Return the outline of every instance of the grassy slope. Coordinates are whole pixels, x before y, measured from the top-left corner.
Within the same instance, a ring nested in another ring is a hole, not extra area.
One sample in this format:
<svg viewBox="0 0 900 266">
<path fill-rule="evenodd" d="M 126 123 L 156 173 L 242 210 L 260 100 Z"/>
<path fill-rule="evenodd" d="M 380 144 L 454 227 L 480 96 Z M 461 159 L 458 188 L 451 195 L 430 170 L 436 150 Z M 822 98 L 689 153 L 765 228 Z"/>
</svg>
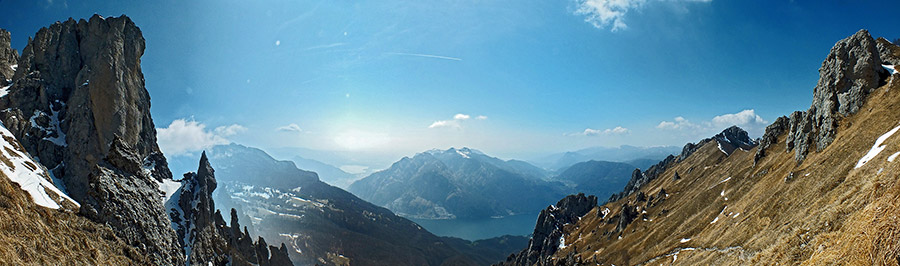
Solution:
<svg viewBox="0 0 900 266">
<path fill-rule="evenodd" d="M 707 144 L 686 160 L 677 164 L 641 190 L 651 196 L 664 188 L 669 195 L 665 200 L 647 209 L 646 222 L 640 216 L 621 233 L 608 233 L 615 228 L 616 217 L 625 201 L 643 206 L 647 203 L 634 203 L 635 195 L 596 208 L 577 224 L 566 226 L 566 248 L 556 253 L 559 257 L 574 251 L 585 261 L 622 265 L 647 264 L 719 265 L 784 264 L 896 265 L 900 249 L 900 187 L 897 183 L 900 159 L 887 163 L 887 157 L 900 150 L 900 133 L 886 140 L 887 148 L 862 168 L 853 169 L 857 162 L 872 147 L 876 138 L 898 125 L 900 118 L 900 80 L 876 90 L 858 113 L 842 120 L 835 142 L 820 153 L 812 152 L 802 164 L 797 165 L 791 152 L 785 152 L 784 133 L 757 166 L 752 165 L 755 151 L 737 151 L 727 158 L 712 144 Z M 607 207 L 612 211 L 605 219 L 599 218 L 597 212 Z M 683 179 L 672 180 L 676 170 Z M 794 179 L 786 180 L 792 171 Z M 692 240 L 682 243 L 684 237 Z"/>
<path fill-rule="evenodd" d="M 140 265 L 149 263 L 144 256 L 117 238 L 109 228 L 92 222 L 72 213 L 45 208 L 34 204 L 21 189 L 0 172 L 0 264 L 7 265 Z"/>
<path fill-rule="evenodd" d="M 4 173 L 0 171 L 0 265 L 145 265 L 149 263 L 145 256 L 123 242 L 107 227 L 90 221 L 69 211 L 49 209 L 35 204 L 27 193 L 9 179 Z M 27 154 L 17 142 L 8 140 L 23 153 Z M 0 161 L 9 163 L 8 158 L 0 157 Z"/>
</svg>

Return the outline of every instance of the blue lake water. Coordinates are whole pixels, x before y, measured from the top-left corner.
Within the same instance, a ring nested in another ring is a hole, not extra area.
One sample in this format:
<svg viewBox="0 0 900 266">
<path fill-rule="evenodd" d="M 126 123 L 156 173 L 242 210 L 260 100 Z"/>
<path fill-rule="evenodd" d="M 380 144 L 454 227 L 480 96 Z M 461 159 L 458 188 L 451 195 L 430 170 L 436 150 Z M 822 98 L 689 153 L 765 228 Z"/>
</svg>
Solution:
<svg viewBox="0 0 900 266">
<path fill-rule="evenodd" d="M 491 238 L 506 235 L 519 235 L 524 236 L 533 233 L 534 228 L 538 216 L 538 212 L 533 214 L 524 214 L 509 216 L 501 218 L 467 219 L 432 220 L 424 219 L 410 219 L 432 233 L 439 236 L 449 236 L 456 237 L 468 240 L 475 240 Z"/>
</svg>

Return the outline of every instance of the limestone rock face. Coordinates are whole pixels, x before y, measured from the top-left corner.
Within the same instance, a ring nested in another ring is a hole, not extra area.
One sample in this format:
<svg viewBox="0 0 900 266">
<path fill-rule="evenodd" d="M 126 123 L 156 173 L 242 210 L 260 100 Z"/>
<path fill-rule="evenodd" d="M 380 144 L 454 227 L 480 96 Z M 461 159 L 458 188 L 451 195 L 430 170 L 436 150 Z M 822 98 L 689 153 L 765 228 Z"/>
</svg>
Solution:
<svg viewBox="0 0 900 266">
<path fill-rule="evenodd" d="M 873 89 L 877 87 L 880 80 L 881 60 L 874 40 L 867 31 L 861 30 L 855 34 L 837 43 L 833 48 L 819 70 L 820 78 L 814 90 L 814 97 L 812 106 L 809 111 L 818 127 L 816 137 L 816 150 L 820 151 L 829 145 L 834 139 L 837 122 L 841 117 L 857 112 L 864 102 L 865 98 Z"/>
<path fill-rule="evenodd" d="M 562 231 L 565 224 L 570 223 L 574 223 L 590 211 L 597 206 L 597 199 L 594 195 L 586 196 L 582 192 L 577 195 L 571 195 L 567 196 L 558 202 L 555 206 L 551 206 L 541 211 L 532 237 L 527 248 L 517 254 L 511 255 L 504 264 L 519 265 L 544 265 L 551 255 L 555 253 L 560 244 L 560 238 L 564 232 Z"/>
<path fill-rule="evenodd" d="M 880 37 L 875 41 L 877 42 L 876 46 L 883 64 L 895 65 L 900 65 L 900 47 L 892 43 L 884 38 Z"/>
<path fill-rule="evenodd" d="M 18 60 L 18 52 L 11 48 L 11 37 L 8 31 L 0 29 L 0 87 L 9 85 L 15 72 L 17 60 Z"/>
<path fill-rule="evenodd" d="M 145 88 L 140 62 L 145 46 L 140 29 L 127 17 L 105 18 L 95 15 L 88 20 L 58 22 L 40 30 L 31 38 L 16 62 L 18 66 L 12 77 L 8 94 L 0 98 L 0 119 L 30 153 L 62 180 L 67 193 L 82 204 L 81 213 L 93 221 L 110 226 L 123 240 L 149 256 L 153 264 L 164 265 L 184 264 L 175 233 L 166 217 L 158 190 L 158 182 L 164 178 L 172 178 L 167 164 L 156 143 L 156 131 L 150 115 L 150 96 Z M 0 68 L 9 63 L 8 34 L 0 34 Z M 2 69 L 0 75 L 6 75 L 8 71 Z"/>
<path fill-rule="evenodd" d="M 786 132 L 786 150 L 794 152 L 797 163 L 801 163 L 811 150 L 821 151 L 834 141 L 839 120 L 843 117 L 855 113 L 865 102 L 868 95 L 875 89 L 884 84 L 889 74 L 881 64 L 899 64 L 900 48 L 882 38 L 875 41 L 866 30 L 860 30 L 855 34 L 836 43 L 819 70 L 820 77 L 814 90 L 813 101 L 808 111 L 796 111 L 786 119 L 781 118 L 767 128 L 763 138 L 763 145 L 758 151 L 754 159 L 757 162 L 765 156 L 765 151 L 776 139 L 779 135 Z"/>
<path fill-rule="evenodd" d="M 772 145 L 777 142 L 777 138 L 783 133 L 789 130 L 790 122 L 789 118 L 785 116 L 781 116 L 776 119 L 772 124 L 766 127 L 765 132 L 761 138 L 759 142 L 759 148 L 754 156 L 754 164 L 758 162 L 762 158 L 766 155 L 765 151 Z"/>
</svg>

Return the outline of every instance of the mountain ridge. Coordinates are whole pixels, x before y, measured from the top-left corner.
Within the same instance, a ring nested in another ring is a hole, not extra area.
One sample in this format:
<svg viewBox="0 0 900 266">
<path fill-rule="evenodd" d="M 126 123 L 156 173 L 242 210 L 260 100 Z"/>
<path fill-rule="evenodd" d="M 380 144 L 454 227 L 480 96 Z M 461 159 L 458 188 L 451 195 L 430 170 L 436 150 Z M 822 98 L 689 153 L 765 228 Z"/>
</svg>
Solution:
<svg viewBox="0 0 900 266">
<path fill-rule="evenodd" d="M 897 76 L 874 66 L 896 61 L 898 48 L 872 49 L 887 42 L 873 39 L 864 29 L 836 44 L 823 63 L 810 109 L 777 119 L 767 130 L 756 147 L 728 152 L 718 140 L 685 145 L 681 155 L 670 157 L 644 172 L 636 171 L 628 187 L 615 197 L 588 212 L 576 223 L 559 228 L 562 238 L 538 247 L 554 251 L 529 257 L 528 249 L 513 255 L 503 265 L 637 264 L 664 263 L 689 265 L 706 264 L 724 265 L 797 263 L 824 264 L 897 264 L 899 242 L 890 235 L 900 231 L 894 217 L 885 214 L 898 211 L 895 201 L 900 195 L 894 154 L 878 156 L 878 151 L 886 148 L 896 151 L 897 140 L 884 131 L 896 126 L 900 118 L 894 111 L 899 103 Z M 883 133 L 872 147 L 870 140 Z"/>
</svg>

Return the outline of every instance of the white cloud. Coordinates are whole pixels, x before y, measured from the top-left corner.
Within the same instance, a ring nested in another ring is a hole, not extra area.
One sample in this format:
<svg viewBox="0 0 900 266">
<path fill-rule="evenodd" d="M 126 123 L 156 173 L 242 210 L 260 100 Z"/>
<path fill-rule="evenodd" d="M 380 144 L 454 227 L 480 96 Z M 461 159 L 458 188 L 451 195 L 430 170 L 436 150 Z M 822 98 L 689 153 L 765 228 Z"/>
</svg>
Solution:
<svg viewBox="0 0 900 266">
<path fill-rule="evenodd" d="M 674 118 L 674 122 L 667 121 L 663 121 L 658 124 L 656 128 L 665 129 L 671 129 L 675 130 L 688 129 L 695 129 L 699 128 L 699 126 L 689 121 L 683 117 L 679 116 Z"/>
<path fill-rule="evenodd" d="M 591 24 L 598 29 L 604 29 L 608 27 L 614 32 L 620 30 L 628 29 L 625 20 L 625 16 L 630 10 L 642 8 L 646 3 L 661 2 L 710 2 L 713 0 L 576 0 L 577 8 L 574 13 L 585 17 L 584 21 Z"/>
<path fill-rule="evenodd" d="M 663 121 L 658 124 L 657 128 L 665 130 L 682 131 L 701 137 L 708 137 L 713 135 L 730 126 L 737 126 L 747 131 L 751 136 L 760 136 L 769 122 L 756 114 L 753 109 L 746 109 L 737 113 L 729 114 L 725 114 L 713 117 L 711 120 L 698 123 L 694 123 L 682 117 L 676 117 L 671 121 Z"/>
<path fill-rule="evenodd" d="M 758 115 L 756 115 L 754 109 L 749 109 L 733 114 L 726 114 L 714 117 L 712 121 L 713 126 L 718 127 L 728 127 L 733 125 L 744 126 L 756 126 L 761 125 L 764 127 L 769 123 Z"/>
<path fill-rule="evenodd" d="M 287 125 L 279 127 L 275 130 L 287 132 L 294 132 L 298 133 L 303 131 L 301 127 L 298 125 L 294 123 L 292 123 Z"/>
<path fill-rule="evenodd" d="M 440 120 L 432 123 L 428 128 L 435 128 L 448 127 L 459 128 L 460 126 L 459 122 L 456 120 Z"/>
<path fill-rule="evenodd" d="M 596 136 L 603 135 L 619 135 L 628 133 L 631 131 L 628 129 L 620 126 L 616 126 L 618 127 L 607 129 L 598 129 L 586 128 L 583 132 L 576 134 L 570 134 L 573 135 Z"/>
<path fill-rule="evenodd" d="M 170 156 L 174 156 L 189 155 L 193 152 L 204 150 L 216 145 L 228 144 L 231 142 L 225 138 L 244 131 L 247 129 L 242 126 L 235 124 L 228 126 L 221 126 L 211 131 L 206 131 L 206 125 L 193 120 L 177 119 L 172 122 L 167 128 L 157 128 L 157 140 L 160 148 L 165 155 Z"/>
<path fill-rule="evenodd" d="M 471 118 L 471 116 L 467 114 L 457 113 L 459 114 L 454 115 L 452 120 L 441 120 L 435 121 L 427 128 L 439 128 L 446 127 L 457 128 L 457 129 L 461 128 L 461 122 L 467 120 Z M 480 115 L 475 118 L 477 120 L 486 120 L 488 116 Z"/>
<path fill-rule="evenodd" d="M 226 137 L 235 135 L 246 131 L 248 129 L 238 124 L 231 124 L 233 125 L 225 126 L 220 126 L 215 128 L 214 131 L 217 135 L 225 136 Z"/>
</svg>

